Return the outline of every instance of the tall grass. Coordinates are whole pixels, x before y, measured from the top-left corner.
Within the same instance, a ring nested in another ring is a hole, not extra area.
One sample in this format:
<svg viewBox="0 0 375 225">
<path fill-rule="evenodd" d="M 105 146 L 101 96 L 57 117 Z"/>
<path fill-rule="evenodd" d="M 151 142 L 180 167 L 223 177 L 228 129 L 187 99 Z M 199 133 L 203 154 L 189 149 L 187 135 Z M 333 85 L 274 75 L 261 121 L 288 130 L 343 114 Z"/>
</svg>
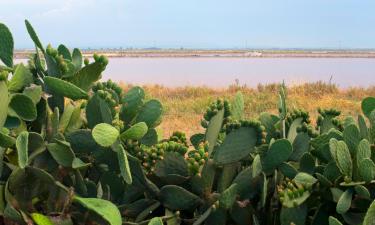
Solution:
<svg viewBox="0 0 375 225">
<path fill-rule="evenodd" d="M 279 84 L 260 84 L 255 88 L 245 86 L 237 84 L 233 84 L 225 88 L 211 88 L 202 86 L 198 87 L 189 86 L 172 88 L 158 85 L 148 85 L 143 87 L 148 95 L 147 98 L 157 98 L 162 102 L 165 110 L 163 121 L 161 126 L 166 137 L 176 130 L 184 131 L 189 135 L 202 131 L 200 124 L 200 120 L 207 107 L 210 103 L 218 98 L 232 99 L 238 90 L 244 94 L 245 108 L 245 114 L 247 118 L 256 118 L 262 112 L 268 112 L 277 113 L 277 105 Z M 360 103 L 363 98 L 367 96 L 375 96 L 375 85 L 367 88 L 356 87 L 341 89 L 336 85 L 319 81 L 312 83 L 295 84 L 288 86 L 287 96 L 288 98 L 288 106 L 290 109 L 301 108 L 309 111 L 313 121 L 317 115 L 317 108 L 336 108 L 342 111 L 344 115 L 349 115 L 356 116 L 360 111 Z M 126 90 L 132 87 L 132 85 L 121 85 Z"/>
</svg>

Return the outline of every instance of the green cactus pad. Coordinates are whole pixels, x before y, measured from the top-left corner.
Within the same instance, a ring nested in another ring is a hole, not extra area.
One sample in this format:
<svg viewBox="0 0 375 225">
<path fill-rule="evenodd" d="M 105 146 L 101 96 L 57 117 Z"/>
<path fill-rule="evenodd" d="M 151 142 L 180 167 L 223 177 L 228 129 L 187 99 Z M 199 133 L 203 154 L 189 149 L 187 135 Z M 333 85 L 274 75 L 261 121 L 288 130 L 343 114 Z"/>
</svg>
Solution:
<svg viewBox="0 0 375 225">
<path fill-rule="evenodd" d="M 261 160 L 260 155 L 256 155 L 253 160 L 252 167 L 252 177 L 255 177 L 259 175 L 260 173 L 261 175 L 262 169 Z"/>
<path fill-rule="evenodd" d="M 120 113 L 120 118 L 127 123 L 131 122 L 136 116 L 143 104 L 143 99 L 144 101 L 145 94 L 143 89 L 139 87 L 133 87 L 125 94 L 122 100 L 122 105 Z"/>
<path fill-rule="evenodd" d="M 117 152 L 117 156 L 118 158 L 121 175 L 124 179 L 124 180 L 127 184 L 131 184 L 132 182 L 132 176 L 130 170 L 129 162 L 128 161 L 127 154 L 123 147 L 119 141 L 118 141 L 113 144 L 112 147 L 115 152 Z"/>
<path fill-rule="evenodd" d="M 37 213 L 33 213 L 32 212 L 31 217 L 36 224 L 37 225 L 54 225 L 52 221 L 46 216 L 45 216 L 42 214 Z"/>
<path fill-rule="evenodd" d="M 153 128 L 157 126 L 161 121 L 161 117 L 163 112 L 163 108 L 161 104 L 158 100 L 152 99 L 145 103 L 143 106 L 140 110 L 137 117 L 136 118 L 136 122 L 145 122 L 149 128 Z"/>
<path fill-rule="evenodd" d="M 1 23 L 0 24 L 0 60 L 3 61 L 4 64 L 9 67 L 13 67 L 13 52 L 14 46 L 13 39 L 12 35 L 7 26 Z"/>
<path fill-rule="evenodd" d="M 174 185 L 167 185 L 160 189 L 160 200 L 165 207 L 172 210 L 184 210 L 193 209 L 197 207 L 200 203 L 201 202 L 200 198 L 192 193 L 181 187 Z"/>
<path fill-rule="evenodd" d="M 222 145 L 216 148 L 214 152 L 214 159 L 217 164 L 227 164 L 239 161 L 245 158 L 249 153 L 253 151 L 255 146 L 257 142 L 257 132 L 254 128 L 250 127 L 242 127 L 229 133 L 226 137 Z"/>
<path fill-rule="evenodd" d="M 111 124 L 113 119 L 112 117 L 111 110 L 107 103 L 101 98 L 96 94 L 91 98 L 90 98 L 87 104 L 86 109 L 86 114 L 88 125 L 89 128 L 93 128 L 96 125 L 100 123 L 106 123 Z"/>
<path fill-rule="evenodd" d="M 290 224 L 297 225 L 305 225 L 306 221 L 307 213 L 307 209 L 306 205 L 301 205 L 297 207 L 289 208 L 284 207 L 281 209 L 280 218 L 280 224 L 283 225 L 292 225 Z"/>
<path fill-rule="evenodd" d="M 57 78 L 51 77 L 45 77 L 44 80 L 45 84 L 49 87 L 47 88 L 51 89 L 54 93 L 73 99 L 71 100 L 86 99 L 88 98 L 88 93 L 73 84 L 63 80 Z"/>
<path fill-rule="evenodd" d="M 51 143 L 47 145 L 47 148 L 49 152 L 58 164 L 59 164 L 65 167 L 72 167 L 72 164 L 75 157 L 74 153 L 71 148 L 69 143 L 65 142 L 58 142 L 56 143 Z"/>
<path fill-rule="evenodd" d="M 358 124 L 362 140 L 363 139 L 365 139 L 369 140 L 369 132 L 366 122 L 365 117 L 362 115 L 358 115 Z"/>
<path fill-rule="evenodd" d="M 343 134 L 344 140 L 348 147 L 352 155 L 355 155 L 357 150 L 357 147 L 362 138 L 358 127 L 354 124 L 351 124 L 344 128 Z"/>
<path fill-rule="evenodd" d="M 311 186 L 317 182 L 317 179 L 311 175 L 303 172 L 299 172 L 295 177 L 293 180 L 298 184 L 299 184 L 309 187 L 307 186 Z"/>
<path fill-rule="evenodd" d="M 361 104 L 362 112 L 368 117 L 369 117 L 372 111 L 375 110 L 375 98 L 373 97 L 368 97 L 364 99 L 363 99 Z"/>
<path fill-rule="evenodd" d="M 12 147 L 16 143 L 16 139 L 4 133 L 4 131 L 0 129 L 0 146 L 4 148 Z"/>
<path fill-rule="evenodd" d="M 33 81 L 33 76 L 29 70 L 21 63 L 22 64 L 18 64 L 15 70 L 11 80 L 10 80 L 8 85 L 9 91 L 14 92 L 20 91 L 21 90 L 25 87 L 30 85 Z"/>
<path fill-rule="evenodd" d="M 342 223 L 337 219 L 331 216 L 329 216 L 329 225 L 342 225 Z"/>
<path fill-rule="evenodd" d="M 307 152 L 301 157 L 300 162 L 300 171 L 303 172 L 310 174 L 313 174 L 315 170 L 315 158 L 309 153 Z"/>
<path fill-rule="evenodd" d="M 156 217 L 152 218 L 148 224 L 149 225 L 163 225 L 163 222 L 161 218 L 159 217 Z"/>
<path fill-rule="evenodd" d="M 120 139 L 124 141 L 128 139 L 137 140 L 139 140 L 143 138 L 146 134 L 148 130 L 148 128 L 145 122 L 140 122 L 135 124 L 122 133 L 121 132 Z"/>
<path fill-rule="evenodd" d="M 29 97 L 33 100 L 34 104 L 40 103 L 39 102 L 42 96 L 42 87 L 38 85 L 29 85 L 31 86 L 27 87 L 23 90 L 23 94 Z"/>
<path fill-rule="evenodd" d="M 288 131 L 287 138 L 291 143 L 293 143 L 297 135 L 298 135 L 297 128 L 301 126 L 304 120 L 304 118 L 300 117 L 295 119 L 294 119 L 290 126 Z"/>
<path fill-rule="evenodd" d="M 293 167 L 290 163 L 284 162 L 283 163 L 279 165 L 278 169 L 282 172 L 282 174 L 290 179 L 296 178 L 294 177 L 296 176 L 298 172 L 296 168 Z"/>
<path fill-rule="evenodd" d="M 30 24 L 28 20 L 25 20 L 25 24 L 28 32 L 35 45 L 44 53 L 45 53 L 45 51 L 42 44 L 41 43 L 34 29 L 31 24 Z"/>
<path fill-rule="evenodd" d="M 0 81 L 0 97 L 1 95 L 0 102 L 0 129 L 2 128 L 5 122 L 7 117 L 9 100 L 9 95 L 7 85 L 5 81 Z"/>
<path fill-rule="evenodd" d="M 375 201 L 373 201 L 369 207 L 363 221 L 363 225 L 374 225 L 375 217 Z"/>
<path fill-rule="evenodd" d="M 347 176 L 350 180 L 352 177 L 352 172 L 353 166 L 351 157 L 350 152 L 347 146 L 344 141 L 338 141 L 335 139 L 331 139 L 330 142 L 330 149 L 332 157 L 333 158 L 334 158 L 336 162 L 338 167 L 343 175 Z"/>
<path fill-rule="evenodd" d="M 159 136 L 158 131 L 154 128 L 150 129 L 149 128 L 147 132 L 140 141 L 142 145 L 151 146 L 157 144 L 159 140 Z"/>
<path fill-rule="evenodd" d="M 352 200 L 352 196 L 353 192 L 351 189 L 347 189 L 340 197 L 337 203 L 336 209 L 337 213 L 342 214 L 346 213 L 349 209 L 351 205 Z"/>
<path fill-rule="evenodd" d="M 244 98 L 242 93 L 241 92 L 237 92 L 233 101 L 231 105 L 232 107 L 231 111 L 232 115 L 232 119 L 240 121 L 239 120 L 245 119 L 243 118 L 244 110 Z"/>
<path fill-rule="evenodd" d="M 274 142 L 269 149 L 262 158 L 262 167 L 264 171 L 268 173 L 272 171 L 282 163 L 286 161 L 290 156 L 293 150 L 292 151 L 292 146 L 290 142 L 289 141 L 285 139 L 281 139 Z"/>
<path fill-rule="evenodd" d="M 364 158 L 366 159 L 361 160 L 359 167 L 359 173 L 362 178 L 365 182 L 369 182 L 373 180 L 375 177 L 375 165 L 373 161 L 369 158 Z"/>
<path fill-rule="evenodd" d="M 100 123 L 93 128 L 92 133 L 94 140 L 100 145 L 104 147 L 108 147 L 115 143 L 119 136 L 120 135 L 118 130 L 112 126 L 108 124 L 104 123 Z"/>
<path fill-rule="evenodd" d="M 68 48 L 65 45 L 61 44 L 58 47 L 58 54 L 63 56 L 63 58 L 67 60 L 72 61 L 72 57 L 70 52 Z"/>
<path fill-rule="evenodd" d="M 122 220 L 121 215 L 117 207 L 112 203 L 108 201 L 103 199 L 91 198 L 83 198 L 76 196 L 73 197 L 73 202 L 77 203 L 88 209 L 92 211 L 101 217 L 105 220 L 111 225 L 120 225 L 122 224 Z"/>
<path fill-rule="evenodd" d="M 188 171 L 187 163 L 184 159 L 184 157 L 177 153 L 171 152 L 167 152 L 164 156 L 163 160 L 159 160 L 156 164 L 155 169 L 155 174 L 163 180 L 170 184 L 174 183 L 175 184 L 180 184 L 186 181 L 188 176 L 189 176 Z"/>
<path fill-rule="evenodd" d="M 308 134 L 304 133 L 300 133 L 294 138 L 293 145 L 293 151 L 289 159 L 289 160 L 294 161 L 299 161 L 303 154 L 309 151 L 310 147 L 310 138 Z"/>
<path fill-rule="evenodd" d="M 230 209 L 234 203 L 236 199 L 237 195 L 237 185 L 238 184 L 234 183 L 223 192 L 220 196 L 219 201 L 220 207 L 221 207 L 225 209 Z"/>
<path fill-rule="evenodd" d="M 81 69 L 83 61 L 83 57 L 81 52 L 78 48 L 74 48 L 72 54 L 72 62 L 74 65 L 77 71 Z"/>
<path fill-rule="evenodd" d="M 357 195 L 363 198 L 370 199 L 371 199 L 371 196 L 369 191 L 365 186 L 361 185 L 358 185 L 354 187 L 354 189 Z"/>
<path fill-rule="evenodd" d="M 217 139 L 222 127 L 224 116 L 224 109 L 220 110 L 219 110 L 217 114 L 213 117 L 211 119 L 209 122 L 206 132 L 205 136 L 205 140 L 209 143 L 209 154 L 211 154 L 216 144 Z"/>
<path fill-rule="evenodd" d="M 362 160 L 366 159 L 367 158 L 371 158 L 371 147 L 369 141 L 365 139 L 364 139 L 360 141 L 357 148 L 356 159 L 357 166 L 359 169 Z"/>
<path fill-rule="evenodd" d="M 29 134 L 27 131 L 23 131 L 22 134 L 21 132 L 17 138 L 16 143 L 18 159 L 18 164 L 21 169 L 25 168 L 28 163 L 28 140 Z"/>
<path fill-rule="evenodd" d="M 29 97 L 23 94 L 13 94 L 11 98 L 9 105 L 10 108 L 15 112 L 18 117 L 26 121 L 32 121 L 36 119 L 37 117 L 37 110 L 35 105 L 32 99 Z"/>
<path fill-rule="evenodd" d="M 76 73 L 74 76 L 68 79 L 69 81 L 70 82 L 81 89 L 85 91 L 89 91 L 93 84 L 101 78 L 101 74 L 103 70 L 103 65 L 99 62 L 95 62 L 93 63 L 88 65 L 84 67 L 78 71 Z"/>
</svg>

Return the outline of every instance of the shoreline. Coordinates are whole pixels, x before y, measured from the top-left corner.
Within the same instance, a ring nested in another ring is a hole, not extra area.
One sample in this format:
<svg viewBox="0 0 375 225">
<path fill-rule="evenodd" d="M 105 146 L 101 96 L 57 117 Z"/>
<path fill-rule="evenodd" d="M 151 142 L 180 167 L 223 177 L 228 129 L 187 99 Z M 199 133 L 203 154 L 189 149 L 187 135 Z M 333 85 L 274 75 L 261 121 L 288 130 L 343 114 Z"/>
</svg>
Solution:
<svg viewBox="0 0 375 225">
<path fill-rule="evenodd" d="M 82 52 L 83 56 L 88 57 L 92 56 L 93 53 L 103 54 L 110 58 L 375 58 L 375 51 L 350 50 L 340 51 L 330 51 L 326 50 L 316 51 L 269 50 L 103 50 L 97 49 L 99 50 L 83 50 Z M 16 50 L 14 57 L 17 59 L 27 58 L 30 54 L 35 52 L 32 50 Z"/>
</svg>

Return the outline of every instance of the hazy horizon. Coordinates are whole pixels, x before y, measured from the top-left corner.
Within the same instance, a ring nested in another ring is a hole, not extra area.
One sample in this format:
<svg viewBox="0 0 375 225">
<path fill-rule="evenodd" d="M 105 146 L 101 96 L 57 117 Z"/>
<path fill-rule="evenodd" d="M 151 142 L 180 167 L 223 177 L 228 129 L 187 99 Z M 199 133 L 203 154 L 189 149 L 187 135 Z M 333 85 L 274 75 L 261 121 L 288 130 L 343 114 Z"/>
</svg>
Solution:
<svg viewBox="0 0 375 225">
<path fill-rule="evenodd" d="M 24 19 L 28 19 L 33 25 L 45 46 L 49 43 L 55 46 L 61 43 L 65 43 L 68 47 L 93 48 L 147 48 L 154 47 L 158 48 L 223 49 L 251 48 L 258 49 L 276 48 L 283 49 L 301 48 L 306 49 L 370 49 L 375 48 L 375 29 L 371 29 L 375 21 L 375 15 L 372 10 L 375 6 L 375 1 L 365 0 L 360 2 L 347 0 L 333 0 L 329 1 L 321 0 L 288 0 L 284 1 L 272 0 L 255 1 L 243 0 L 226 1 L 222 0 L 208 0 L 204 1 L 194 0 L 185 1 L 161 0 L 126 0 L 120 1 L 110 0 L 106 1 L 90 0 L 75 1 L 71 0 L 56 1 L 52 0 L 0 0 L 0 22 L 5 23 L 12 31 L 17 49 L 34 47 L 28 36 L 24 24 Z"/>
</svg>

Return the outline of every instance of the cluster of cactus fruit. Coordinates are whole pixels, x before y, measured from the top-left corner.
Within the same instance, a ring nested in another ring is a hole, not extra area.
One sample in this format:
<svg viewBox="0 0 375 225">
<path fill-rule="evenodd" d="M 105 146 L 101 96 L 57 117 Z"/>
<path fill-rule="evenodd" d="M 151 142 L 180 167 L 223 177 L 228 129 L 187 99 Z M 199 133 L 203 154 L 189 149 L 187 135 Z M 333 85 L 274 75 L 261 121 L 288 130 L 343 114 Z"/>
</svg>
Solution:
<svg viewBox="0 0 375 225">
<path fill-rule="evenodd" d="M 108 64 L 108 58 L 94 54 L 94 62 L 84 59 L 79 49 L 71 51 L 62 44 L 56 50 L 50 45 L 44 48 L 30 23 L 26 20 L 26 27 L 35 45 L 35 50 L 27 64 L 13 65 L 13 38 L 8 28 L 0 22 L 0 132 L 0 224 L 70 225 L 75 224 L 148 224 L 153 225 L 204 224 L 211 225 L 238 224 L 325 225 L 355 224 L 372 225 L 375 220 L 375 97 L 367 97 L 362 102 L 363 115 L 359 115 L 357 120 L 351 117 L 342 118 L 339 111 L 332 109 L 326 110 L 320 109 L 316 125 L 312 124 L 308 113 L 301 110 L 288 110 L 285 84 L 280 86 L 278 109 L 280 114 L 261 113 L 259 120 L 244 118 L 244 96 L 238 92 L 233 100 L 217 100 L 209 106 L 201 121 L 205 132 L 192 135 L 189 140 L 183 132 L 174 132 L 169 138 L 163 139 L 159 128 L 163 111 L 162 105 L 156 99 L 147 99 L 142 88 L 136 86 L 125 92 L 112 81 L 100 82 L 101 74 Z"/>
</svg>

